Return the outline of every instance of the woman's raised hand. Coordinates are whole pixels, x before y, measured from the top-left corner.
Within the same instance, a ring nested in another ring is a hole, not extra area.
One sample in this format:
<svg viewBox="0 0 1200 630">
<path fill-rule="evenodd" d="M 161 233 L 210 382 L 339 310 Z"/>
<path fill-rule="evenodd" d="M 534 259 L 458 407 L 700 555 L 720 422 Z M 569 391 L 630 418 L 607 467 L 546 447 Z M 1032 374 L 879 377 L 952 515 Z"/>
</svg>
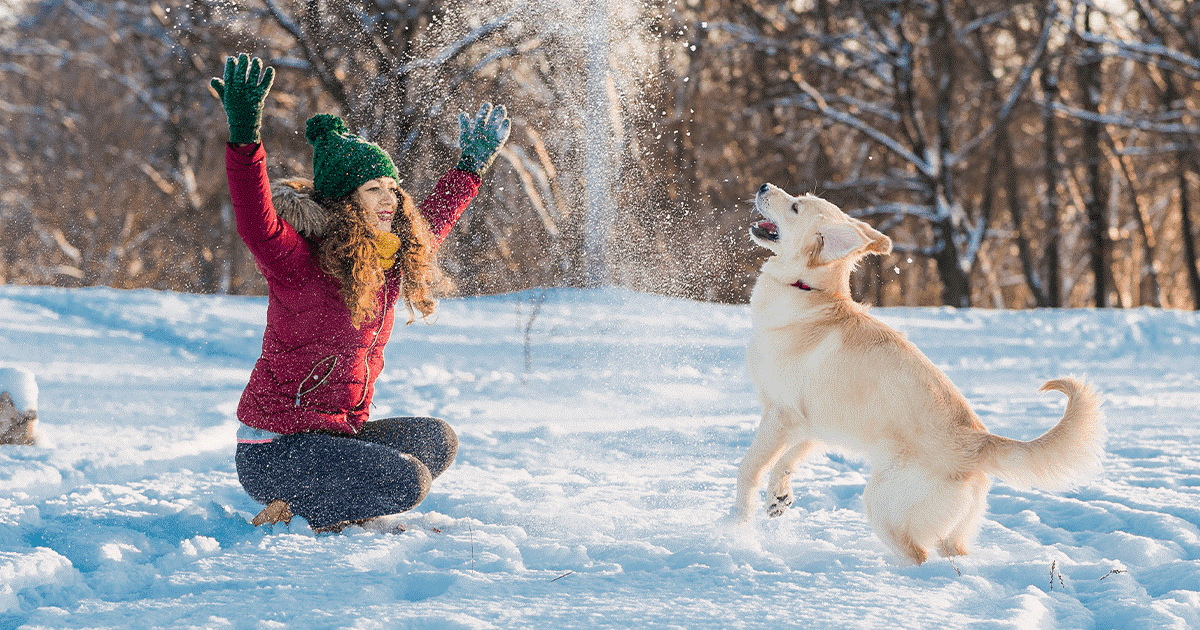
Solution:
<svg viewBox="0 0 1200 630">
<path fill-rule="evenodd" d="M 490 167 L 501 147 L 508 138 L 510 127 L 510 123 L 503 105 L 493 107 L 491 103 L 484 102 L 473 120 L 466 113 L 460 113 L 460 128 L 461 158 L 456 168 L 461 171 L 468 172 L 480 175 Z"/>
<path fill-rule="evenodd" d="M 226 112 L 229 128 L 229 142 L 234 144 L 259 143 L 263 107 L 273 82 L 274 68 L 264 67 L 261 59 L 256 57 L 252 59 L 243 53 L 236 58 L 231 57 L 227 58 L 223 79 L 213 78 L 210 84 L 221 99 Z"/>
</svg>

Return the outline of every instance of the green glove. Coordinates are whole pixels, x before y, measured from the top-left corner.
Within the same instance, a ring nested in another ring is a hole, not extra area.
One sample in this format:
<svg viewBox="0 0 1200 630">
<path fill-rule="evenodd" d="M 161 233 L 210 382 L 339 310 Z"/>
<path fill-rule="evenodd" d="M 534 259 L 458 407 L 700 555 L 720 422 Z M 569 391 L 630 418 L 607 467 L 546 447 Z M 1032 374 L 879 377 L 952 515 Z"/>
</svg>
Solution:
<svg viewBox="0 0 1200 630">
<path fill-rule="evenodd" d="M 243 52 L 236 60 L 232 57 L 227 58 L 223 79 L 212 78 L 211 85 L 221 99 L 226 112 L 230 132 L 228 141 L 235 144 L 256 143 L 260 142 L 260 131 L 264 102 L 273 82 L 274 70 L 270 67 L 263 68 L 262 60 L 258 58 L 251 59 Z"/>
<path fill-rule="evenodd" d="M 505 109 L 502 105 L 493 108 L 492 104 L 484 102 L 473 121 L 465 113 L 460 113 L 460 133 L 461 157 L 455 169 L 480 175 L 490 167 L 501 147 L 508 138 L 511 121 L 507 118 Z"/>
</svg>

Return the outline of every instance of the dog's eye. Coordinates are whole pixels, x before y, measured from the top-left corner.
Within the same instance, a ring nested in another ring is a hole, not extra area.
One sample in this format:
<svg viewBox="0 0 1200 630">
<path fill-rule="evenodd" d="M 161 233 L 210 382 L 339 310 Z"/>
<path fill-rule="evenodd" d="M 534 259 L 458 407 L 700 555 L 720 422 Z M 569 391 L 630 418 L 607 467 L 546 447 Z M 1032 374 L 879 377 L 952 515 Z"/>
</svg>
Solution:
<svg viewBox="0 0 1200 630">
<path fill-rule="evenodd" d="M 791 209 L 792 209 L 794 213 L 798 214 L 800 209 L 800 205 L 799 202 L 794 202 Z"/>
</svg>

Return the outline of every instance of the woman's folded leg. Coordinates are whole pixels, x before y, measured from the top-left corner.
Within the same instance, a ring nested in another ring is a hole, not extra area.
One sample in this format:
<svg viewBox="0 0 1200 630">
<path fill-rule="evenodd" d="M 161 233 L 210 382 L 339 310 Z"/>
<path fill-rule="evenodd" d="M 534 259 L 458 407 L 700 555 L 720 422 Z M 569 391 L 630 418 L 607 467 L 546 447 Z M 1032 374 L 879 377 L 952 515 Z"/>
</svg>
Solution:
<svg viewBox="0 0 1200 630">
<path fill-rule="evenodd" d="M 292 513 L 304 517 L 314 529 L 407 511 L 421 502 L 428 493 L 432 479 L 430 471 L 418 457 L 383 444 L 361 439 L 314 433 L 284 435 L 264 444 L 238 444 L 236 462 L 240 482 L 251 497 L 264 505 L 276 500 L 286 501 Z"/>
<path fill-rule="evenodd" d="M 411 454 L 421 461 L 428 469 L 432 477 L 436 478 L 449 467 L 454 460 L 458 449 L 458 439 L 454 430 L 443 420 L 430 417 L 396 417 L 369 421 L 353 437 L 393 448 L 401 452 Z"/>
</svg>

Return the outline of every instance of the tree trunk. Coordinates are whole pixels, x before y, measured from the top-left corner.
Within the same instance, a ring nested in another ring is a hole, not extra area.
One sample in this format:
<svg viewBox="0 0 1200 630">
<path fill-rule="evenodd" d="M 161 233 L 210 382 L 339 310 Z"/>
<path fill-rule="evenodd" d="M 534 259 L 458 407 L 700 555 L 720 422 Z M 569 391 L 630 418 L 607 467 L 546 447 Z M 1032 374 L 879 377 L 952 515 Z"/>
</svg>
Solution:
<svg viewBox="0 0 1200 630">
<path fill-rule="evenodd" d="M 954 29 L 949 19 L 945 0 L 939 0 L 930 36 L 933 41 L 932 47 L 936 77 L 936 106 L 937 150 L 939 154 L 938 180 L 934 185 L 933 207 L 938 208 L 939 221 L 935 224 L 934 229 L 940 242 L 936 255 L 937 265 L 943 284 L 943 304 L 961 308 L 970 307 L 971 287 L 970 279 L 962 264 L 955 240 L 955 228 L 951 209 L 956 192 L 950 158 L 953 154 L 951 143 L 952 135 L 950 112 L 952 106 L 954 79 L 957 73 L 952 40 Z M 987 220 L 981 216 L 980 221 Z"/>
<path fill-rule="evenodd" d="M 1190 208 L 1190 198 L 1187 178 L 1189 155 L 1195 149 L 1186 137 L 1179 140 L 1187 148 L 1176 152 L 1176 174 L 1179 193 L 1179 202 L 1183 256 L 1186 267 L 1189 287 L 1192 298 L 1192 302 L 1194 310 L 1200 310 L 1200 272 L 1197 268 L 1197 249 Z M 1175 83 L 1174 73 L 1167 71 L 1164 75 L 1165 88 L 1163 94 L 1164 110 L 1170 111 L 1181 105 L 1181 98 Z"/>
<path fill-rule="evenodd" d="M 1045 103 L 1042 112 L 1044 161 L 1043 168 L 1043 176 L 1046 188 L 1044 198 L 1043 218 L 1045 229 L 1043 244 L 1043 263 L 1045 271 L 1044 297 L 1046 306 L 1054 308 L 1062 307 L 1062 288 L 1060 254 L 1060 246 L 1061 229 L 1059 217 L 1058 173 L 1060 166 L 1057 155 L 1058 139 L 1056 120 L 1053 105 L 1059 98 L 1058 75 L 1051 67 L 1050 58 L 1047 54 L 1046 61 L 1042 67 L 1040 81 Z"/>
<path fill-rule="evenodd" d="M 1182 151 L 1177 154 L 1177 172 L 1180 200 L 1181 227 L 1185 260 L 1194 309 L 1200 311 L 1200 272 L 1197 268 L 1197 251 L 1190 208 L 1190 198 L 1188 193 L 1187 170 L 1185 164 L 1186 154 Z"/>
<path fill-rule="evenodd" d="M 1092 274 L 1094 279 L 1094 305 L 1101 308 L 1109 306 L 1109 272 L 1110 244 L 1108 238 L 1109 227 L 1106 212 L 1108 205 L 1106 179 L 1101 176 L 1102 144 L 1103 125 L 1098 120 L 1090 119 L 1083 122 L 1082 146 L 1087 184 L 1085 205 L 1088 222 Z M 1089 44 L 1083 49 L 1078 74 L 1083 96 L 1083 108 L 1090 113 L 1098 116 L 1101 96 L 1103 92 L 1101 69 L 1103 54 L 1098 48 Z M 1090 8 L 1085 13 L 1085 23 L 1090 33 Z"/>
<path fill-rule="evenodd" d="M 1157 244 L 1150 218 L 1139 201 L 1137 192 L 1140 188 L 1138 176 L 1129 165 L 1122 154 L 1124 149 L 1110 136 L 1109 145 L 1113 158 L 1114 172 L 1119 170 L 1126 180 L 1130 195 L 1130 205 L 1137 227 L 1137 232 L 1143 253 L 1143 262 L 1138 281 L 1138 295 L 1136 305 L 1146 305 L 1158 308 L 1162 307 L 1161 286 L 1158 275 Z"/>
<path fill-rule="evenodd" d="M 944 305 L 962 308 L 970 307 L 971 289 L 970 282 L 960 263 L 958 250 L 953 238 L 954 230 L 952 219 L 947 216 L 932 225 L 935 236 L 934 257 L 942 284 L 942 300 Z"/>
<path fill-rule="evenodd" d="M 1004 180 L 1006 198 L 1016 236 L 1019 257 L 1026 282 L 1037 307 L 1048 307 L 1052 305 L 1051 300 L 1039 277 L 1034 263 L 1032 250 L 1024 225 L 1025 210 L 1022 201 L 1023 197 L 1017 177 L 1017 170 L 1010 136 L 1006 126 L 999 131 L 998 141 L 1006 158 Z"/>
</svg>

